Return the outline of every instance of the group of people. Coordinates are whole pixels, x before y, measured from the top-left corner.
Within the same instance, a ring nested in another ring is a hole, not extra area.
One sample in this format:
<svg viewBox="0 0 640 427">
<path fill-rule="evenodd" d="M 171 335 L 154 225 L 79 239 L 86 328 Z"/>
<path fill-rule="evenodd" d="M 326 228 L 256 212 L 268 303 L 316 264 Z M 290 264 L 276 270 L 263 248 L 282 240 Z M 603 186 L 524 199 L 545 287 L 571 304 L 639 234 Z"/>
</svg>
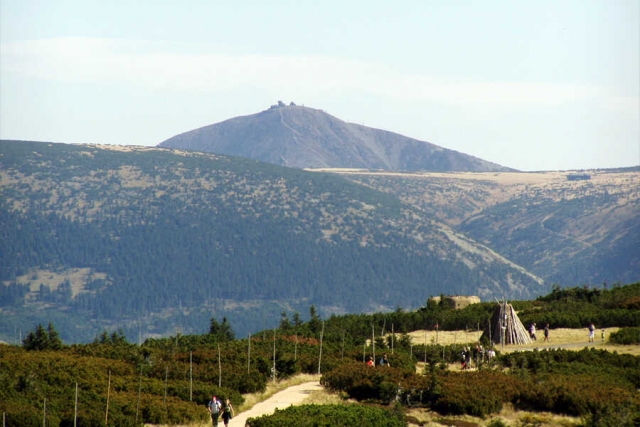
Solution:
<svg viewBox="0 0 640 427">
<path fill-rule="evenodd" d="M 589 342 L 592 343 L 595 341 L 595 336 L 596 328 L 593 322 L 590 322 L 588 327 L 589 333 Z M 532 340 L 536 341 L 536 323 L 531 323 L 529 327 L 529 333 Z M 549 324 L 547 323 L 544 329 L 544 342 L 549 342 Z M 602 329 L 601 338 L 602 336 L 602 342 L 606 341 L 605 340 L 605 329 Z"/>
<path fill-rule="evenodd" d="M 595 333 L 596 329 L 595 324 L 591 322 L 588 327 L 589 331 L 589 342 L 592 343 L 595 341 Z M 601 337 L 603 344 L 605 341 L 605 329 L 603 328 L 601 332 Z"/>
<path fill-rule="evenodd" d="M 479 367 L 481 363 L 485 360 L 491 360 L 495 355 L 495 351 L 492 349 L 484 349 L 480 343 L 477 343 L 473 349 L 470 347 L 464 347 L 461 353 L 461 362 L 462 370 L 466 370 L 471 368 L 471 361 L 473 360 L 476 366 Z"/>
<path fill-rule="evenodd" d="M 221 413 L 224 426 L 228 426 L 230 420 L 234 415 L 234 410 L 229 398 L 227 398 L 223 404 L 216 396 L 212 396 L 212 400 L 207 405 L 208 410 L 211 415 L 213 427 L 218 427 L 218 423 Z"/>
<path fill-rule="evenodd" d="M 378 366 L 386 367 L 390 367 L 390 364 L 387 357 L 387 354 L 385 354 L 379 359 L 378 364 Z M 368 366 L 373 367 L 375 366 L 373 357 L 367 356 L 365 360 L 365 362 Z"/>
<path fill-rule="evenodd" d="M 534 322 L 530 324 L 529 329 L 530 338 L 535 341 L 537 341 L 536 330 L 536 326 L 537 326 L 535 322 Z M 547 323 L 544 328 L 544 338 L 543 342 L 548 342 L 549 340 L 549 324 Z"/>
</svg>

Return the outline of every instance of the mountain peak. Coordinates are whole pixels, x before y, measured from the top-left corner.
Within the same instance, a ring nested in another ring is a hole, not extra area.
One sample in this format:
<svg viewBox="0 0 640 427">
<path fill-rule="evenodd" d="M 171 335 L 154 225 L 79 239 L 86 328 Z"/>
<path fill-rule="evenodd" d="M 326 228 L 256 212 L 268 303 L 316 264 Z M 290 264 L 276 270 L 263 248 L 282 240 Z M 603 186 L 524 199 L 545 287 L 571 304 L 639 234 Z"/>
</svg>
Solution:
<svg viewBox="0 0 640 427">
<path fill-rule="evenodd" d="M 268 109 L 252 115 L 237 117 L 180 134 L 161 142 L 158 147 L 184 149 L 250 158 L 283 166 L 298 168 L 345 168 L 376 169 L 394 171 L 510 171 L 511 169 L 449 149 L 391 132 L 345 122 L 321 110 L 279 101 Z"/>
</svg>

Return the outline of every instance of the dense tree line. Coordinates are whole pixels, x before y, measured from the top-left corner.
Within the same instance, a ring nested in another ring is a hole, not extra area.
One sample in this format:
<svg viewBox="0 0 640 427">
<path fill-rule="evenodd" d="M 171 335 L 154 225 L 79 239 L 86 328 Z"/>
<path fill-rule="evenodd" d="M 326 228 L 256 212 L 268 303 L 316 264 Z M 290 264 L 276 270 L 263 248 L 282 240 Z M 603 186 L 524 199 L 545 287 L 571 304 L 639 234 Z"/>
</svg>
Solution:
<svg viewBox="0 0 640 427">
<path fill-rule="evenodd" d="M 280 168 L 248 160 L 197 154 L 177 155 L 165 150 L 126 153 L 92 147 L 57 144 L 2 142 L 2 167 L 14 178 L 33 177 L 38 186 L 20 185 L 4 187 L 0 203 L 0 238 L 11 245 L 0 245 L 0 279 L 12 285 L 0 289 L 0 307 L 13 309 L 11 316 L 22 324 L 37 315 L 30 305 L 22 311 L 19 302 L 40 303 L 43 315 L 37 322 L 46 322 L 52 311 L 65 310 L 79 325 L 88 325 L 87 319 L 98 319 L 98 329 L 115 321 L 129 335 L 148 314 L 165 312 L 155 322 L 152 333 L 171 333 L 171 327 L 162 329 L 165 319 L 183 308 L 196 313 L 195 319 L 181 318 L 183 330 L 201 332 L 193 327 L 221 300 L 261 300 L 264 308 L 233 313 L 217 312 L 232 319 L 242 335 L 263 326 L 264 313 L 273 301 L 291 300 L 296 308 L 309 303 L 320 307 L 335 307 L 342 312 L 359 312 L 382 306 L 416 308 L 429 297 L 453 289 L 460 293 L 472 293 L 489 282 L 501 283 L 508 279 L 533 284 L 529 278 L 515 270 L 488 266 L 472 269 L 444 249 L 437 254 L 429 248 L 440 243 L 441 238 L 418 240 L 414 235 L 437 236 L 429 220 L 414 220 L 422 214 L 400 203 L 396 197 L 329 175 Z M 88 268 L 107 277 L 86 283 L 83 292 L 70 294 L 67 284 L 50 293 L 47 286 L 41 286 L 37 298 L 27 299 L 27 290 L 16 279 L 36 269 L 63 271 L 74 268 Z M 68 337 L 84 341 L 90 332 L 66 330 Z M 326 231 L 338 227 L 338 232 L 328 237 Z M 1 331 L 4 337 L 13 331 Z"/>
<path fill-rule="evenodd" d="M 46 330 L 40 323 L 34 331 L 29 332 L 23 341 L 23 347 L 27 350 L 59 350 L 63 347 L 63 343 L 53 324 L 50 322 Z"/>
<path fill-rule="evenodd" d="M 282 308 L 304 311 L 312 304 L 322 313 L 365 312 L 395 307 L 417 309 L 430 296 L 442 294 L 473 294 L 491 284 L 519 282 L 523 291 L 513 299 L 532 298 L 545 290 L 518 271 L 497 263 L 487 264 L 470 253 L 464 255 L 477 266 L 472 269 L 449 251 L 431 251 L 442 240 L 427 216 L 400 203 L 398 198 L 334 176 L 280 168 L 245 159 L 196 154 L 177 155 L 165 150 L 122 152 L 86 146 L 3 141 L 0 163 L 11 179 L 33 178 L 39 185 L 3 186 L 0 202 L 0 240 L 12 243 L 0 246 L 0 279 L 9 285 L 0 287 L 0 304 L 8 319 L 0 327 L 0 334 L 7 342 L 35 323 L 46 323 L 54 317 L 56 324 L 77 325 L 60 329 L 65 339 L 88 342 L 104 327 L 122 328 L 128 337 L 173 333 L 176 327 L 188 333 L 204 333 L 212 311 L 231 320 L 240 335 L 276 324 Z M 424 328 L 482 328 L 491 304 L 475 308 L 479 313 L 427 311 L 403 315 L 388 314 L 380 318 L 402 331 Z M 107 277 L 90 280 L 79 294 L 64 283 L 54 291 L 44 284 L 33 294 L 16 279 L 36 269 L 59 271 L 82 267 Z M 600 325 L 613 321 L 631 325 L 635 319 L 621 306 L 617 312 L 606 318 L 591 312 Z M 546 320 L 554 324 L 582 325 L 589 319 L 558 313 Z M 249 308 L 226 309 L 224 301 L 249 300 L 260 303 Z M 525 205 L 496 207 L 495 214 L 513 215 Z M 340 231 L 332 235 L 324 234 L 337 226 Z"/>
</svg>

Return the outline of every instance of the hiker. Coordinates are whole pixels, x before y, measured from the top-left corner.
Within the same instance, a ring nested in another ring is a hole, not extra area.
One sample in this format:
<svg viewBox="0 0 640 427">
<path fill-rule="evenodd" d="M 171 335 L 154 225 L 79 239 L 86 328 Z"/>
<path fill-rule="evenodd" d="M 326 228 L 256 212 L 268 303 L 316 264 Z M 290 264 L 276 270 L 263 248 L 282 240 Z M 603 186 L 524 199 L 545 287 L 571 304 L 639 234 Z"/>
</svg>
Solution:
<svg viewBox="0 0 640 427">
<path fill-rule="evenodd" d="M 379 363 L 379 365 L 383 367 L 385 366 L 390 367 L 390 364 L 387 357 L 387 354 L 385 354 L 380 358 Z"/>
<path fill-rule="evenodd" d="M 223 410 L 222 417 L 224 424 L 225 427 L 229 425 L 229 421 L 234 415 L 234 410 L 229 398 L 226 398 Z"/>
<path fill-rule="evenodd" d="M 207 408 L 210 414 L 211 414 L 212 422 L 213 427 L 218 427 L 218 421 L 221 407 L 221 403 L 217 398 L 216 396 L 212 396 L 212 400 L 208 403 Z"/>
<path fill-rule="evenodd" d="M 374 363 L 372 358 L 369 356 L 367 356 L 366 359 L 366 365 L 370 367 L 374 367 Z"/>
<path fill-rule="evenodd" d="M 464 370 L 467 368 L 466 359 L 467 359 L 466 354 L 466 347 L 463 347 L 463 349 L 461 353 L 461 369 Z"/>
<path fill-rule="evenodd" d="M 478 348 L 476 344 L 472 350 L 472 357 L 474 362 L 477 368 L 478 364 Z"/>
<path fill-rule="evenodd" d="M 535 341 L 537 340 L 536 335 L 536 324 L 531 322 L 529 330 L 530 333 L 530 337 Z"/>
<path fill-rule="evenodd" d="M 544 338 L 543 342 L 549 342 L 549 325 L 548 322 L 545 326 L 544 331 Z"/>
<path fill-rule="evenodd" d="M 483 358 L 484 353 L 482 345 L 479 343 L 477 343 L 474 352 L 474 356 L 476 367 L 479 368 Z"/>
<path fill-rule="evenodd" d="M 496 354 L 494 349 L 492 348 L 487 350 L 487 357 L 490 362 L 493 358 L 494 358 Z"/>
<path fill-rule="evenodd" d="M 602 343 L 606 342 L 605 341 L 605 330 L 603 327 L 601 334 Z"/>
<path fill-rule="evenodd" d="M 594 342 L 595 334 L 595 325 L 591 322 L 589 326 L 589 342 Z"/>
<path fill-rule="evenodd" d="M 470 369 L 471 367 L 471 360 L 472 354 L 471 349 L 470 347 L 466 347 L 466 351 L 465 354 L 466 358 L 465 363 L 467 369 Z"/>
</svg>

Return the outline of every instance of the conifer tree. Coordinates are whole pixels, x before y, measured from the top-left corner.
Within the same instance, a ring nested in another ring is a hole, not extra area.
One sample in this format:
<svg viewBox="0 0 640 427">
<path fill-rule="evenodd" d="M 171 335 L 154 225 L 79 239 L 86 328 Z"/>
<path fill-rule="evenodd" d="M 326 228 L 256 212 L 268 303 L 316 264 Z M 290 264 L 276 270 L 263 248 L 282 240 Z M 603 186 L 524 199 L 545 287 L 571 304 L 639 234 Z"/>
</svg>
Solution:
<svg viewBox="0 0 640 427">
<path fill-rule="evenodd" d="M 50 322 L 47 329 L 44 328 L 42 324 L 38 324 L 35 330 L 28 333 L 23 342 L 23 347 L 27 350 L 58 350 L 63 347 L 63 343 L 54 327 L 53 323 Z"/>
<path fill-rule="evenodd" d="M 228 322 L 226 317 L 223 317 L 223 320 L 221 324 L 214 318 L 212 316 L 210 323 L 210 327 L 209 334 L 213 335 L 217 337 L 218 341 L 231 341 L 235 340 L 235 333 Z"/>
<path fill-rule="evenodd" d="M 63 348 L 63 343 L 59 336 L 58 332 L 56 331 L 54 326 L 52 322 L 48 323 L 47 333 L 48 337 L 47 338 L 47 349 L 55 350 L 59 350 Z"/>
</svg>

